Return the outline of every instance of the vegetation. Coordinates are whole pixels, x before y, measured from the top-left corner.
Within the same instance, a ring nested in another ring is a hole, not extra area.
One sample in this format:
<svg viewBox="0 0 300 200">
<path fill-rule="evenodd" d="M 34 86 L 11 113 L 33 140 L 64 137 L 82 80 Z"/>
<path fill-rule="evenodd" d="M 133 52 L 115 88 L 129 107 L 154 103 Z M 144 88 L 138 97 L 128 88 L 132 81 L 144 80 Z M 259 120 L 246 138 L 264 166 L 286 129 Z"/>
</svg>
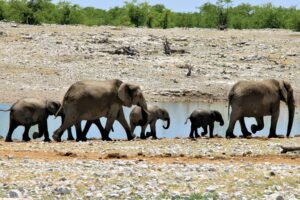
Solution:
<svg viewBox="0 0 300 200">
<path fill-rule="evenodd" d="M 256 29 L 265 28 L 278 28 L 291 29 L 300 31 L 300 10 L 295 7 L 283 8 L 285 7 L 275 7 L 270 3 L 259 6 L 253 6 L 249 4 L 241 4 L 237 6 L 232 6 L 232 0 L 218 0 L 216 4 L 206 3 L 200 6 L 198 12 L 181 13 L 172 11 L 161 4 L 151 5 L 145 2 L 140 4 L 135 0 L 129 2 L 125 2 L 124 6 L 111 8 L 110 10 L 106 10 L 90 7 L 83 8 L 77 5 L 72 4 L 67 1 L 62 1 L 57 4 L 53 4 L 50 0 L 0 0 L 0 20 L 13 21 L 28 24 L 54 23 L 59 24 L 68 24 L 101 25 L 130 26 L 140 27 L 145 26 L 151 28 L 191 27 L 214 28 Z"/>
</svg>

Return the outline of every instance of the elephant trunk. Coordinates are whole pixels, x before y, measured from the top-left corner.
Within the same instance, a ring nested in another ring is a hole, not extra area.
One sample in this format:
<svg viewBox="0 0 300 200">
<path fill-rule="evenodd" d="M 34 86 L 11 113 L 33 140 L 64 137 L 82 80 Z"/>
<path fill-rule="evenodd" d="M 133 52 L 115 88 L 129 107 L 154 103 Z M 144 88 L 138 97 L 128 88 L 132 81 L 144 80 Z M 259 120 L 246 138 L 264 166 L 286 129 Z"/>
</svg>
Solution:
<svg viewBox="0 0 300 200">
<path fill-rule="evenodd" d="M 167 126 L 163 126 L 164 129 L 168 129 L 170 126 L 170 118 L 168 118 L 166 119 L 167 123 Z"/>
<path fill-rule="evenodd" d="M 288 102 L 288 106 L 289 116 L 287 130 L 287 135 L 285 136 L 289 137 L 290 135 L 290 134 L 292 127 L 294 119 L 295 108 L 294 99 L 292 96 L 291 98 Z"/>
</svg>

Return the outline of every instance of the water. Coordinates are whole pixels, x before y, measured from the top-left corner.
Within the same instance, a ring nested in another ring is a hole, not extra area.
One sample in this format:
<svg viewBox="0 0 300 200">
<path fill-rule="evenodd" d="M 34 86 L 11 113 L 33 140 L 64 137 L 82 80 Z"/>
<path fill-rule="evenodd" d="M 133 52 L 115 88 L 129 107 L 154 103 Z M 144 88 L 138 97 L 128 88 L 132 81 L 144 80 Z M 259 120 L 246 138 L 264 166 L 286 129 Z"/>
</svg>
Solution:
<svg viewBox="0 0 300 200">
<path fill-rule="evenodd" d="M 223 117 L 225 124 L 221 127 L 219 123 L 215 123 L 214 133 L 224 137 L 226 130 L 228 126 L 227 107 L 226 103 L 214 103 L 212 104 L 199 102 L 177 103 L 165 103 L 153 103 L 168 110 L 171 118 L 170 128 L 166 131 L 162 126 L 167 123 L 158 119 L 156 126 L 157 130 L 157 135 L 159 138 L 164 137 L 168 138 L 181 137 L 188 137 L 190 132 L 190 122 L 185 125 L 186 118 L 190 115 L 192 111 L 198 108 L 210 110 L 216 110 L 220 111 Z M 279 134 L 286 135 L 288 116 L 288 112 L 287 107 L 283 104 L 281 104 L 281 111 L 277 126 L 277 133 Z M 8 131 L 9 125 L 9 112 L 0 112 L 0 135 L 5 137 Z M 117 139 L 121 139 L 126 138 L 126 133 L 117 120 L 113 125 L 115 132 L 110 132 L 110 137 Z M 60 126 L 61 122 L 60 116 L 56 120 L 52 115 L 48 119 L 48 127 L 50 136 Z M 299 108 L 295 111 L 295 117 L 291 135 L 291 137 L 300 132 L 300 123 L 296 123 L 300 121 Z M 265 126 L 263 130 L 256 133 L 255 136 L 268 136 L 270 125 L 270 117 L 268 116 L 264 118 Z M 92 125 L 88 133 L 88 137 L 100 138 L 100 134 L 96 126 Z M 21 126 L 14 130 L 13 139 L 21 140 L 24 127 Z M 250 132 L 250 126 L 255 122 L 255 118 L 246 118 L 245 120 L 247 128 Z M 129 115 L 131 108 L 124 107 L 125 117 L 129 123 Z M 234 132 L 237 135 L 241 135 L 240 126 L 237 121 Z M 29 136 L 32 138 L 33 132 L 38 131 L 37 126 L 33 126 L 30 130 Z M 7 104 L 0 104 L 0 109 L 7 109 L 11 106 Z M 135 134 L 139 136 L 140 134 L 140 127 L 135 128 Z M 101 122 L 104 126 L 107 118 L 101 118 Z M 68 133 L 65 133 L 62 139 L 66 139 Z M 197 132 L 201 133 L 203 129 L 199 128 Z M 72 130 L 75 137 L 75 129 L 73 126 Z M 81 122 L 84 128 L 85 122 Z M 150 131 L 150 127 L 148 127 L 146 131 Z"/>
</svg>

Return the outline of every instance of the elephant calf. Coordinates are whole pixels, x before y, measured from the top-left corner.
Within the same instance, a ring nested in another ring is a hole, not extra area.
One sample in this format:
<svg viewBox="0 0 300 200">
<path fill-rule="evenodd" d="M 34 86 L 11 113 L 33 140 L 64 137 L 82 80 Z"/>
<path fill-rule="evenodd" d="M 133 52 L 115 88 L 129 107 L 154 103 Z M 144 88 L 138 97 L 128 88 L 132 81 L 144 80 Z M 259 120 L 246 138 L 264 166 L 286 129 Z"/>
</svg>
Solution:
<svg viewBox="0 0 300 200">
<path fill-rule="evenodd" d="M 142 139 L 146 139 L 145 130 L 149 123 L 151 131 L 149 135 L 147 132 L 147 137 L 153 136 L 153 139 L 157 139 L 156 132 L 156 121 L 159 119 L 166 121 L 167 121 L 167 126 L 163 126 L 164 129 L 168 129 L 170 125 L 170 119 L 168 111 L 164 109 L 154 105 L 148 105 L 148 113 L 143 112 L 141 108 L 142 107 L 134 107 L 131 113 L 130 114 L 130 126 L 133 133 L 136 126 L 141 126 L 141 133 L 140 138 Z M 148 115 L 148 118 L 145 122 L 144 117 L 145 119 L 144 115 Z"/>
<path fill-rule="evenodd" d="M 197 129 L 201 127 L 203 128 L 204 132 L 201 133 L 201 136 L 204 136 L 208 133 L 207 128 L 209 125 L 209 130 L 210 138 L 213 138 L 213 134 L 214 124 L 215 121 L 219 122 L 222 127 L 224 124 L 224 122 L 221 113 L 217 111 L 213 110 L 214 111 L 210 111 L 199 109 L 197 109 L 192 112 L 190 116 L 186 121 L 185 123 L 186 125 L 189 118 L 191 122 L 191 129 L 189 137 L 192 138 L 194 138 L 194 132 L 196 138 L 200 137 L 198 133 Z"/>
<path fill-rule="evenodd" d="M 0 110 L 1 111 L 10 111 L 10 124 L 8 133 L 6 137 L 6 142 L 12 142 L 12 135 L 14 130 L 21 125 L 26 127 L 23 134 L 23 141 L 30 141 L 29 135 L 28 135 L 30 127 L 34 125 L 38 124 L 39 132 L 38 134 L 34 134 L 34 137 L 41 137 L 44 135 L 45 138 L 44 141 L 50 141 L 49 136 L 47 123 L 47 119 L 49 115 L 53 115 L 57 112 L 61 105 L 58 101 L 48 101 L 43 99 L 33 98 L 23 98 L 14 103 L 10 109 L 6 110 Z"/>
</svg>

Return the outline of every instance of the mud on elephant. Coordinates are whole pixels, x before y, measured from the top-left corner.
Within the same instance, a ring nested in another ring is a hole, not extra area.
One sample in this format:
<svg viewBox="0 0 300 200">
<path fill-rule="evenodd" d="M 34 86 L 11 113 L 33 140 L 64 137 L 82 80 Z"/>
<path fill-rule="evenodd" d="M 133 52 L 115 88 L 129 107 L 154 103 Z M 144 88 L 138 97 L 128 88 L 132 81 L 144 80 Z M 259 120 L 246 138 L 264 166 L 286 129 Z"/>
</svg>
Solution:
<svg viewBox="0 0 300 200">
<path fill-rule="evenodd" d="M 118 120 L 125 130 L 126 131 L 128 140 L 135 138 L 125 118 L 122 106 L 130 107 L 133 105 L 137 105 L 142 107 L 147 113 L 147 104 L 140 87 L 136 85 L 125 83 L 117 79 L 113 80 L 107 80 L 81 81 L 77 82 L 70 86 L 64 97 L 62 105 L 59 109 L 64 111 L 65 119 L 62 125 L 54 133 L 52 138 L 56 141 L 61 141 L 61 136 L 65 130 L 75 124 L 77 135 L 77 140 L 84 140 L 86 139 L 84 134 L 82 134 L 80 121 L 84 120 L 88 120 L 90 121 L 98 119 L 101 117 L 107 117 L 107 121 L 104 130 L 102 140 L 110 140 L 109 133 L 115 120 Z"/>
<path fill-rule="evenodd" d="M 168 129 L 170 125 L 170 118 L 169 114 L 167 110 L 154 105 L 148 105 L 148 113 L 146 113 L 139 107 L 134 107 L 130 114 L 130 124 L 132 132 L 134 132 L 136 126 L 141 126 L 141 132 L 140 137 L 141 139 L 145 139 L 148 137 L 152 136 L 154 138 L 152 139 L 157 139 L 156 130 L 156 121 L 160 119 L 161 120 L 167 121 L 167 126 L 163 126 L 164 129 Z M 151 132 L 146 134 L 145 136 L 145 131 L 146 127 L 150 124 L 150 126 Z M 147 116 L 148 114 L 148 118 L 149 119 L 145 120 Z"/>
<path fill-rule="evenodd" d="M 254 133 L 263 129 L 264 125 L 263 117 L 271 114 L 271 125 L 269 135 L 268 137 L 278 137 L 276 133 L 276 128 L 279 115 L 280 111 L 280 100 L 286 103 L 288 107 L 289 112 L 289 116 L 287 128 L 287 132 L 286 136 L 289 137 L 290 135 L 293 123 L 295 109 L 295 105 L 293 91 L 292 86 L 287 82 L 282 80 L 268 79 L 270 80 L 256 81 L 240 81 L 234 84 L 229 93 L 228 98 L 228 114 L 231 105 L 232 111 L 230 117 L 230 122 L 228 128 L 226 132 L 226 136 L 231 138 L 236 137 L 233 133 L 233 131 L 236 121 L 240 122 L 242 132 L 244 138 L 252 135 L 247 129 L 245 124 L 244 117 L 253 117 L 257 120 L 257 125 L 252 125 L 250 130 Z"/>
</svg>

